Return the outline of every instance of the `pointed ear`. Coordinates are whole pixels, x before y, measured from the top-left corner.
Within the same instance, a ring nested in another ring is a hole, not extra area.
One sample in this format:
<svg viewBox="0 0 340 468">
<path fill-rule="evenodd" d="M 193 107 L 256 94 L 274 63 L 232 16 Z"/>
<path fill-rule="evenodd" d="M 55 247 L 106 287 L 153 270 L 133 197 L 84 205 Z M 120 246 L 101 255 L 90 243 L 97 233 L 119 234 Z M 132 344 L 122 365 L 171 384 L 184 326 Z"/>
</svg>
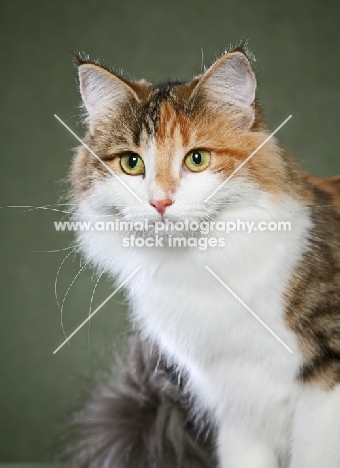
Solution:
<svg viewBox="0 0 340 468">
<path fill-rule="evenodd" d="M 97 65 L 89 63 L 84 63 L 79 65 L 78 69 L 80 85 L 80 90 L 83 102 L 89 115 L 90 121 L 99 118 L 105 118 L 105 116 L 114 114 L 123 103 L 132 98 L 138 100 L 137 96 L 133 89 L 121 78 L 103 68 Z"/>
<path fill-rule="evenodd" d="M 242 115 L 242 125 L 250 127 L 254 120 L 255 116 L 254 101 L 255 101 L 256 81 L 255 75 L 247 58 L 242 52 L 237 51 L 225 54 L 216 61 L 200 78 L 196 88 L 196 92 L 203 93 L 204 97 L 211 103 L 216 110 L 227 106 L 233 113 Z"/>
</svg>

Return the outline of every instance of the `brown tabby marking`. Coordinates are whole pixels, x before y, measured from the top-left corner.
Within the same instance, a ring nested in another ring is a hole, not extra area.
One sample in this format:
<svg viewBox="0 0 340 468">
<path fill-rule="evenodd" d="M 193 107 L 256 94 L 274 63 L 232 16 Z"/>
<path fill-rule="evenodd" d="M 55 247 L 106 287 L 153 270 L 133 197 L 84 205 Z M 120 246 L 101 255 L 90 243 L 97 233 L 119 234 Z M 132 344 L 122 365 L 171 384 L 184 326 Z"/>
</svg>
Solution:
<svg viewBox="0 0 340 468">
<path fill-rule="evenodd" d="M 291 329 L 297 334 L 301 350 L 305 358 L 299 377 L 303 382 L 309 382 L 318 381 L 331 388 L 340 382 L 340 235 L 340 176 L 329 179 L 320 179 L 306 175 L 304 179 L 305 186 L 312 197 L 311 203 L 312 217 L 314 224 L 309 240 L 310 247 L 303 257 L 291 281 L 287 294 L 288 302 L 286 316 L 287 322 Z"/>
</svg>

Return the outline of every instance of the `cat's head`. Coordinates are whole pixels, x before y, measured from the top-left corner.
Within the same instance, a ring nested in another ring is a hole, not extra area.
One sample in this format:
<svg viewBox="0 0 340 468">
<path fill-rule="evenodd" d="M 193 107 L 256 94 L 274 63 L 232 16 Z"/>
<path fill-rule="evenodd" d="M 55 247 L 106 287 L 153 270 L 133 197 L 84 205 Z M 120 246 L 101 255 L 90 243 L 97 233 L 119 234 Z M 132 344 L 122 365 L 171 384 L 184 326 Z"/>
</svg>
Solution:
<svg viewBox="0 0 340 468">
<path fill-rule="evenodd" d="M 188 82 L 170 82 L 159 85 L 153 85 L 145 81 L 131 81 L 94 63 L 79 59 L 78 65 L 81 94 L 86 114 L 87 132 L 85 141 L 101 161 L 83 147 L 79 148 L 73 165 L 72 178 L 75 196 L 79 201 L 84 200 L 101 213 L 118 213 L 123 219 L 134 222 L 143 220 L 156 221 L 161 219 L 198 221 L 212 219 L 224 208 L 230 209 L 244 201 L 255 203 L 254 193 L 276 191 L 284 172 L 280 154 L 273 139 L 269 142 L 211 198 L 210 196 L 264 140 L 268 134 L 255 102 L 256 78 L 248 55 L 242 46 L 225 53 L 205 72 Z"/>
</svg>

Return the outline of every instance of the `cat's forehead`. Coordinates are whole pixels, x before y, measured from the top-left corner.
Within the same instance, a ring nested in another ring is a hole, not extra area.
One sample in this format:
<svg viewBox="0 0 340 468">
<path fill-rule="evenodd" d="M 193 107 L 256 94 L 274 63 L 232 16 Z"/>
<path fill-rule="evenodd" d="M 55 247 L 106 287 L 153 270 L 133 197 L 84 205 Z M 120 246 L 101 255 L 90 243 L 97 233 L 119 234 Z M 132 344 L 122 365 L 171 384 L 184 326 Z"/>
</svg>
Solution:
<svg viewBox="0 0 340 468">
<path fill-rule="evenodd" d="M 140 124 L 143 125 L 148 135 L 152 137 L 156 137 L 165 136 L 164 127 L 170 120 L 174 125 L 176 117 L 178 120 L 183 116 L 189 118 L 193 111 L 192 106 L 189 105 L 189 99 L 190 87 L 188 84 L 176 81 L 177 82 L 168 82 L 152 86 L 149 94 L 146 100 L 141 106 L 139 110 Z"/>
<path fill-rule="evenodd" d="M 160 193 L 168 195 L 177 189 L 179 182 L 179 174 L 175 167 L 177 162 L 183 158 L 183 153 L 189 145 L 192 138 L 191 123 L 193 110 L 188 97 L 190 91 L 184 83 L 172 82 L 153 87 L 142 105 L 138 105 L 138 110 L 130 121 L 133 126 L 134 143 L 145 161 L 154 178 L 155 185 Z"/>
<path fill-rule="evenodd" d="M 205 102 L 204 96 L 193 96 L 196 80 L 188 82 L 168 82 L 158 85 L 142 84 L 148 87 L 139 101 L 131 99 L 122 106 L 119 113 L 114 117 L 110 130 L 109 140 L 117 144 L 118 152 L 124 150 L 123 146 L 130 150 L 142 154 L 152 146 L 156 149 L 158 157 L 164 158 L 165 153 L 174 153 L 177 147 L 183 151 L 190 150 L 191 146 L 200 147 L 206 147 L 211 146 L 213 140 L 220 147 L 223 143 L 225 133 L 228 123 L 227 114 L 216 112 L 212 114 L 210 106 Z M 222 127 L 224 131 L 222 136 L 221 132 Z"/>
</svg>

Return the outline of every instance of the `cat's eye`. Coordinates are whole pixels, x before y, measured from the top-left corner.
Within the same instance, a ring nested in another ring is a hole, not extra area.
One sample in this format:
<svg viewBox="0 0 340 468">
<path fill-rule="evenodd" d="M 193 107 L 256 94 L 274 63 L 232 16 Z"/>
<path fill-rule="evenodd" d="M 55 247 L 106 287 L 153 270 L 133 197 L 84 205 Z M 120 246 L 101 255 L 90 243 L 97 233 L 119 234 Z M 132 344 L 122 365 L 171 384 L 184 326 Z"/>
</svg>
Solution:
<svg viewBox="0 0 340 468">
<path fill-rule="evenodd" d="M 121 168 L 126 174 L 135 176 L 143 174 L 145 170 L 145 166 L 143 160 L 138 154 L 131 152 L 125 154 L 120 157 L 120 164 Z"/>
<path fill-rule="evenodd" d="M 186 156 L 186 157 L 184 161 L 185 166 L 191 171 L 194 172 L 200 172 L 206 169 L 209 165 L 211 157 L 210 151 L 196 149 L 192 151 Z"/>
</svg>

